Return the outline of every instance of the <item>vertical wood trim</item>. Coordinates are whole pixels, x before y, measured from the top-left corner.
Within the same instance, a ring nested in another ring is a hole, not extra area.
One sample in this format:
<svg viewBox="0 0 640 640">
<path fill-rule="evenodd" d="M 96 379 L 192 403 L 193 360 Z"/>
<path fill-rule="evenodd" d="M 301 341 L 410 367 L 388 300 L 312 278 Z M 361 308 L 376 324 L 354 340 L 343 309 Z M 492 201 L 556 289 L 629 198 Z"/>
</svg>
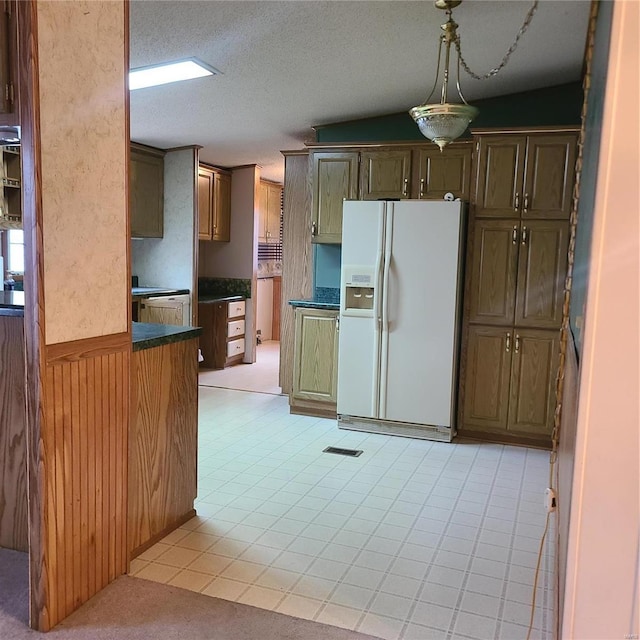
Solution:
<svg viewBox="0 0 640 640">
<path fill-rule="evenodd" d="M 309 162 L 308 153 L 285 156 L 285 177 L 283 219 L 283 268 L 281 296 L 280 358 L 279 382 L 283 394 L 291 395 L 293 386 L 294 340 L 294 309 L 287 303 L 291 299 L 303 299 L 312 297 L 312 260 L 313 254 L 310 233 L 312 215 L 311 206 L 309 176 Z"/>
<path fill-rule="evenodd" d="M 18 2 L 17 6 L 18 16 L 18 55 L 20 106 L 23 218 L 25 245 L 25 313 L 24 317 L 26 380 L 27 397 L 26 402 L 28 441 L 28 469 L 30 624 L 33 628 L 45 630 L 50 629 L 50 610 L 57 608 L 57 593 L 48 594 L 48 562 L 56 563 L 56 556 L 44 557 L 48 541 L 45 522 L 54 516 L 52 505 L 47 499 L 53 488 L 47 481 L 41 467 L 44 455 L 41 429 L 44 419 L 43 395 L 44 381 L 44 366 L 40 346 L 45 344 L 44 329 L 42 207 L 42 184 L 41 171 L 39 81 L 37 36 L 37 2 Z"/>
</svg>

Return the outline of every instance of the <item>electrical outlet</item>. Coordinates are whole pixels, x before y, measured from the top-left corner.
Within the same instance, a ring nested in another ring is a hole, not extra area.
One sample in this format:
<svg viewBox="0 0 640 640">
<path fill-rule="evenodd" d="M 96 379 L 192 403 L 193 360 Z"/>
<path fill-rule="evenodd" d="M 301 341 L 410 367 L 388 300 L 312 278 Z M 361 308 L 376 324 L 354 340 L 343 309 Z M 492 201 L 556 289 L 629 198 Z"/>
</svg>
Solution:
<svg viewBox="0 0 640 640">
<path fill-rule="evenodd" d="M 545 491 L 545 506 L 548 513 L 555 511 L 557 506 L 556 499 L 556 495 L 555 490 L 550 488 L 546 488 Z"/>
</svg>

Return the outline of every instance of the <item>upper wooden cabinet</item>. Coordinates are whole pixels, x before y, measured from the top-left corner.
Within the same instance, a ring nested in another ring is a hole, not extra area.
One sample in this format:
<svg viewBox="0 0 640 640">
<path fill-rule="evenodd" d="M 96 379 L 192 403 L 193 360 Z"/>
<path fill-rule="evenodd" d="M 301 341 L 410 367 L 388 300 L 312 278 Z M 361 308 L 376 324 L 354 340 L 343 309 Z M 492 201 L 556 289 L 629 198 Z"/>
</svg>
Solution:
<svg viewBox="0 0 640 640">
<path fill-rule="evenodd" d="M 311 233 L 313 242 L 324 243 L 342 243 L 342 209 L 344 199 L 358 199 L 358 178 L 359 152 L 314 152 L 310 155 L 312 182 L 312 224 Z"/>
<path fill-rule="evenodd" d="M 397 199 L 405 199 L 410 197 L 411 155 L 411 149 L 401 149 L 388 151 L 363 151 L 360 155 L 360 180 L 359 199 L 364 200 Z"/>
<path fill-rule="evenodd" d="M 469 322 L 503 326 L 510 325 L 537 328 L 559 328 L 561 324 L 567 261 L 568 235 L 568 222 L 548 220 L 521 221 L 513 220 L 477 220 L 475 226 L 471 261 L 469 295 Z"/>
<path fill-rule="evenodd" d="M 164 178 L 164 151 L 133 144 L 130 153 L 130 203 L 131 237 L 138 237 L 161 238 L 163 234 Z"/>
<path fill-rule="evenodd" d="M 17 70 L 17 39 L 16 0 L 4 0 L 1 7 L 0 18 L 0 125 L 12 125 L 19 124 L 17 102 L 18 95 Z"/>
<path fill-rule="evenodd" d="M 199 239 L 228 242 L 230 241 L 230 200 L 231 178 L 230 174 L 214 168 L 200 165 L 198 172 L 198 221 Z"/>
<path fill-rule="evenodd" d="M 342 206 L 345 199 L 375 200 L 394 199 L 441 199 L 449 192 L 464 200 L 468 200 L 471 171 L 472 144 L 463 142 L 454 144 L 441 152 L 434 144 L 406 145 L 382 148 L 322 151 L 312 151 L 309 156 L 312 188 L 312 241 L 318 243 L 341 243 L 342 229 Z"/>
<path fill-rule="evenodd" d="M 566 219 L 570 216 L 575 172 L 575 151 L 577 133 L 549 133 L 524 135 L 478 135 L 476 165 L 476 187 L 474 197 L 476 217 L 509 217 Z"/>
<path fill-rule="evenodd" d="M 260 187 L 258 241 L 262 243 L 278 243 L 280 239 L 281 213 L 282 203 L 282 185 L 261 180 Z"/>
<path fill-rule="evenodd" d="M 421 148 L 413 151 L 412 162 L 412 169 L 413 175 L 411 197 L 417 199 L 432 199 L 441 200 L 448 193 L 452 193 L 455 197 L 465 201 L 469 201 L 472 152 L 472 146 L 468 143 L 461 143 L 457 147 L 455 143 L 447 145 L 442 152 L 436 147 Z"/>
</svg>

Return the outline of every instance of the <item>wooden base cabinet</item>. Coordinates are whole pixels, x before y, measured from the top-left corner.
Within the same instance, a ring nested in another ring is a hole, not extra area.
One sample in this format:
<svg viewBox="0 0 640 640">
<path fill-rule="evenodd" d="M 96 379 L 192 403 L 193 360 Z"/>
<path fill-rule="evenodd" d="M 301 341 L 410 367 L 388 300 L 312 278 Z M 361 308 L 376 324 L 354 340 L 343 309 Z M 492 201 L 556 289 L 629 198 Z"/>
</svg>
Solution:
<svg viewBox="0 0 640 640">
<path fill-rule="evenodd" d="M 503 440 L 549 446 L 553 427 L 555 402 L 555 384 L 559 361 L 559 330 L 544 330 L 470 325 L 468 330 L 466 368 L 464 376 L 462 415 L 460 422 L 460 434 L 473 437 L 481 434 L 498 436 Z"/>
<path fill-rule="evenodd" d="M 299 413 L 335 417 L 337 400 L 338 329 L 338 311 L 306 308 L 296 308 L 295 313 L 295 339 L 293 385 L 293 391 L 290 397 L 290 409 L 292 413 Z"/>
<path fill-rule="evenodd" d="M 198 321 L 203 330 L 200 340 L 200 348 L 204 360 L 202 364 L 205 368 L 222 369 L 231 365 L 243 362 L 245 350 L 245 300 L 221 300 L 212 302 L 202 302 L 198 304 Z"/>
</svg>

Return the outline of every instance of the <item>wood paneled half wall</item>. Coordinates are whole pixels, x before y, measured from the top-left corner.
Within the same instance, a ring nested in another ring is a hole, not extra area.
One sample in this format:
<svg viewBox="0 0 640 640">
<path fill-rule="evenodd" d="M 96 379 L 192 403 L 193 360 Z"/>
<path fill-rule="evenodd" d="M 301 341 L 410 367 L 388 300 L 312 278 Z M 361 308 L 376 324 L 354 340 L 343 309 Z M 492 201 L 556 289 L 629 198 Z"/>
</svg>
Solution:
<svg viewBox="0 0 640 640">
<path fill-rule="evenodd" d="M 41 431 L 41 469 L 44 485 L 43 540 L 44 588 L 47 595 L 39 626 L 42 630 L 52 627 L 113 580 L 127 571 L 127 474 L 131 338 L 128 332 L 114 335 L 47 346 L 44 389 L 45 418 Z"/>
</svg>

